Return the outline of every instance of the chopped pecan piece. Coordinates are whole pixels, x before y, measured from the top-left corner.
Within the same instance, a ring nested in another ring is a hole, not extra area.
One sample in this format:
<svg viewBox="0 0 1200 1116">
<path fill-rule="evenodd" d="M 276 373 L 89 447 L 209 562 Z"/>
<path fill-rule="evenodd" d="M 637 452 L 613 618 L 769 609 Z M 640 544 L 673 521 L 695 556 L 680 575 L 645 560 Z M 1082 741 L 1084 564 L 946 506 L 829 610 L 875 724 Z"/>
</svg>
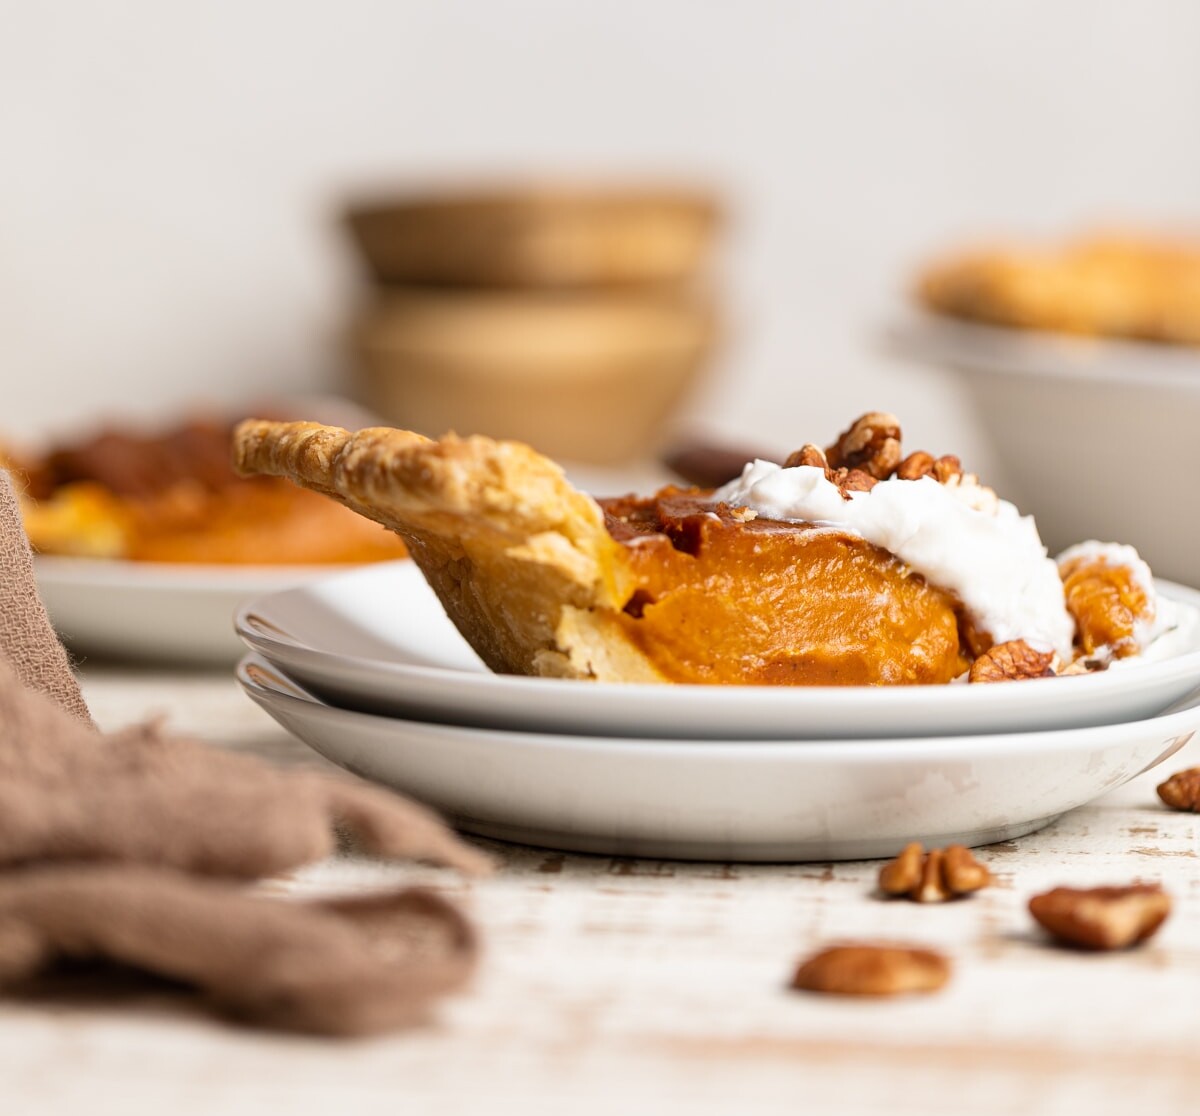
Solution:
<svg viewBox="0 0 1200 1116">
<path fill-rule="evenodd" d="M 987 886 L 991 881 L 990 872 L 961 844 L 933 850 L 926 854 L 919 841 L 906 846 L 897 857 L 882 868 L 879 875 L 879 889 L 889 896 L 905 896 L 917 902 L 940 902 L 965 895 Z"/>
<path fill-rule="evenodd" d="M 824 451 L 812 444 L 806 444 L 787 458 L 784 464 L 785 469 L 803 466 L 819 468 L 823 470 L 827 479 L 838 487 L 844 499 L 849 499 L 849 493 L 855 491 L 869 491 L 877 482 L 877 478 L 861 468 L 831 467 Z"/>
<path fill-rule="evenodd" d="M 885 479 L 893 473 L 901 460 L 901 431 L 899 421 L 894 415 L 870 411 L 856 420 L 825 453 L 832 469 L 861 469 L 877 480 Z"/>
<path fill-rule="evenodd" d="M 944 455 L 933 462 L 932 471 L 934 477 L 940 484 L 947 484 L 953 479 L 964 475 L 960 459 L 954 455 Z"/>
<path fill-rule="evenodd" d="M 987 683 L 1055 676 L 1056 655 L 1051 651 L 1037 651 L 1023 640 L 1014 640 L 994 646 L 975 660 L 970 669 L 968 679 L 969 683 Z"/>
<path fill-rule="evenodd" d="M 877 482 L 877 478 L 859 468 L 848 469 L 843 467 L 835 471 L 831 479 L 840 490 L 844 498 L 849 498 L 848 493 L 855 491 L 869 491 Z"/>
<path fill-rule="evenodd" d="M 889 996 L 907 993 L 936 991 L 947 983 L 952 969 L 947 958 L 933 950 L 901 945 L 863 943 L 837 946 L 824 949 L 803 962 L 796 970 L 791 985 L 795 989 L 831 994 L 865 996 Z"/>
<path fill-rule="evenodd" d="M 1029 910 L 1038 923 L 1063 943 L 1089 950 L 1116 950 L 1139 944 L 1154 934 L 1171 912 L 1170 897 L 1156 884 L 1137 884 L 1128 886 L 1081 889 L 1060 887 L 1030 899 Z"/>
<path fill-rule="evenodd" d="M 1200 767 L 1195 767 L 1175 773 L 1156 788 L 1161 800 L 1172 809 L 1200 813 Z"/>
<path fill-rule="evenodd" d="M 930 454 L 920 450 L 909 455 L 896 467 L 895 474 L 899 479 L 910 480 L 920 479 L 929 475 L 942 484 L 948 484 L 951 480 L 964 476 L 960 459 L 954 455 L 945 455 L 936 459 Z"/>
<path fill-rule="evenodd" d="M 908 480 L 915 480 L 933 474 L 935 461 L 932 455 L 923 451 L 916 451 L 903 459 L 896 469 L 896 475 L 899 479 Z"/>
<path fill-rule="evenodd" d="M 815 467 L 824 470 L 827 476 L 831 475 L 825 452 L 813 444 L 806 444 L 798 450 L 789 455 L 784 464 L 785 469 L 803 466 Z"/>
</svg>

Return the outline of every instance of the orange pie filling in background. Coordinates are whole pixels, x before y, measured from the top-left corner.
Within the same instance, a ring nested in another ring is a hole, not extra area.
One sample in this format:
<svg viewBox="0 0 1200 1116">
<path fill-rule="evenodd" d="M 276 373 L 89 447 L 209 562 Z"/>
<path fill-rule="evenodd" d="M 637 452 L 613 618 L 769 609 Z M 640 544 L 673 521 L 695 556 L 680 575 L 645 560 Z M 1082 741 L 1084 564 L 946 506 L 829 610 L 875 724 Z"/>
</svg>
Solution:
<svg viewBox="0 0 1200 1116">
<path fill-rule="evenodd" d="M 230 462 L 232 424 L 220 420 L 193 419 L 159 433 L 142 433 L 118 428 L 55 448 L 37 458 L 0 460 L 18 478 L 25 529 L 35 550 L 41 554 L 170 563 L 287 565 L 356 563 L 402 558 L 407 552 L 399 537 L 321 495 L 300 488 L 281 478 L 236 476 Z"/>
</svg>

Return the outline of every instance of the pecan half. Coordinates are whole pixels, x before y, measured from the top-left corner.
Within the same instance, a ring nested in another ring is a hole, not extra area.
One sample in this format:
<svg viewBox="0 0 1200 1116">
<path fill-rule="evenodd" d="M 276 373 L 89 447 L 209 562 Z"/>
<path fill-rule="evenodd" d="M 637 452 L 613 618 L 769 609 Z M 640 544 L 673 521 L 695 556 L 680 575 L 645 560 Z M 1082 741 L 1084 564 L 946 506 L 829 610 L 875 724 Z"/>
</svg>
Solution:
<svg viewBox="0 0 1200 1116">
<path fill-rule="evenodd" d="M 1030 899 L 1029 909 L 1034 919 L 1061 942 L 1087 950 L 1112 950 L 1125 948 L 1141 943 L 1155 933 L 1170 913 L 1171 903 L 1169 896 L 1156 884 L 1137 884 L 1128 886 L 1081 889 L 1059 887 Z"/>
<path fill-rule="evenodd" d="M 946 984 L 951 974 L 951 963 L 941 954 L 929 949 L 892 944 L 858 943 L 826 948 L 806 960 L 797 968 L 791 983 L 792 988 L 820 993 L 859 996 L 890 996 L 908 993 L 936 991 Z"/>
<path fill-rule="evenodd" d="M 1046 677 L 1053 677 L 1056 673 L 1054 668 L 1056 657 L 1052 651 L 1041 652 L 1036 650 L 1023 640 L 1014 640 L 994 646 L 976 659 L 970 669 L 968 679 L 969 683 L 987 683 Z"/>
<path fill-rule="evenodd" d="M 963 896 L 987 886 L 991 881 L 990 873 L 963 845 L 953 845 L 943 849 L 933 849 L 927 855 L 919 841 L 907 845 L 896 858 L 881 869 L 879 876 L 879 889 L 888 896 L 906 896 L 916 902 L 940 902 Z"/>
<path fill-rule="evenodd" d="M 1200 766 L 1177 772 L 1157 787 L 1157 792 L 1161 800 L 1169 807 L 1176 810 L 1200 813 Z"/>
<path fill-rule="evenodd" d="M 861 469 L 877 480 L 885 479 L 893 473 L 901 461 L 901 430 L 899 421 L 894 415 L 878 412 L 870 412 L 859 417 L 825 452 L 831 468 Z"/>
</svg>

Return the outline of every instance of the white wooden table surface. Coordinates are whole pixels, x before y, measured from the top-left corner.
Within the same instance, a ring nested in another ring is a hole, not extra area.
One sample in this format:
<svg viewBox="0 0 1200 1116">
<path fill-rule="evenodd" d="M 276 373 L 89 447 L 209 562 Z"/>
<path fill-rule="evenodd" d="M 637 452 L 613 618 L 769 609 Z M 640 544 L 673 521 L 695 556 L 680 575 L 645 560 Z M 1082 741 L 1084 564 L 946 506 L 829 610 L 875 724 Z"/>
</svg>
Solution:
<svg viewBox="0 0 1200 1116">
<path fill-rule="evenodd" d="M 503 867 L 490 879 L 468 884 L 431 869 L 336 860 L 314 866 L 283 885 L 304 892 L 366 888 L 420 878 L 460 896 L 484 932 L 487 954 L 472 991 L 445 1004 L 435 1024 L 418 1031 L 361 1042 L 330 1042 L 236 1030 L 158 1000 L 114 1005 L 0 1003 L 0 1114 L 88 1113 L 492 1113 L 845 1113 L 940 1114 L 991 1113 L 1200 1114 L 1200 817 L 1163 810 L 1152 789 L 1165 772 L 1200 763 L 1200 743 L 1194 742 L 1165 766 L 1035 835 L 981 851 L 999 882 L 970 901 L 933 907 L 873 898 L 876 863 L 748 867 L 586 857 L 487 843 Z M 180 730 L 282 763 L 323 764 L 241 695 L 230 676 L 106 669 L 85 671 L 85 693 L 100 724 L 110 728 L 161 712 Z M 1175 899 L 1175 913 L 1152 944 L 1135 952 L 1097 956 L 1063 952 L 1045 945 L 1024 909 L 1029 896 L 1056 884 L 1125 882 L 1160 879 Z M 790 992 L 784 986 L 797 959 L 832 938 L 903 938 L 943 948 L 957 964 L 950 987 L 928 998 L 849 1002 Z"/>
</svg>

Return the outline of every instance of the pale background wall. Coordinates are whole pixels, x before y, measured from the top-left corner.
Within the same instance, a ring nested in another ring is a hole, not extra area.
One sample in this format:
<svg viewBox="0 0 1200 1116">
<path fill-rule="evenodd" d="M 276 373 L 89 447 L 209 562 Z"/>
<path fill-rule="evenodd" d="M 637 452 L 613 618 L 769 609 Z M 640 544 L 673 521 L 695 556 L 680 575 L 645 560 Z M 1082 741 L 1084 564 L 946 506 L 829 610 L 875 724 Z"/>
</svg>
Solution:
<svg viewBox="0 0 1200 1116">
<path fill-rule="evenodd" d="M 1200 203 L 1200 4 L 1177 0 L 1116 4 L 1014 0 L 1007 2 L 698 3 L 693 0 L 394 2 L 273 0 L 0 3 L 0 437 L 71 427 L 102 413 L 161 414 L 188 400 L 236 400 L 252 388 L 329 386 L 338 373 L 337 331 L 355 290 L 356 269 L 331 216 L 346 193 L 393 182 L 463 173 L 573 172 L 695 174 L 727 189 L 738 214 L 725 256 L 736 331 L 719 379 L 691 407 L 719 429 L 783 447 L 834 432 L 850 413 L 873 405 L 900 411 L 914 437 L 932 449 L 975 448 L 976 432 L 949 376 L 914 373 L 879 354 L 872 333 L 924 251 L 982 231 L 1055 231 L 1089 219 L 1195 220 Z"/>
</svg>

